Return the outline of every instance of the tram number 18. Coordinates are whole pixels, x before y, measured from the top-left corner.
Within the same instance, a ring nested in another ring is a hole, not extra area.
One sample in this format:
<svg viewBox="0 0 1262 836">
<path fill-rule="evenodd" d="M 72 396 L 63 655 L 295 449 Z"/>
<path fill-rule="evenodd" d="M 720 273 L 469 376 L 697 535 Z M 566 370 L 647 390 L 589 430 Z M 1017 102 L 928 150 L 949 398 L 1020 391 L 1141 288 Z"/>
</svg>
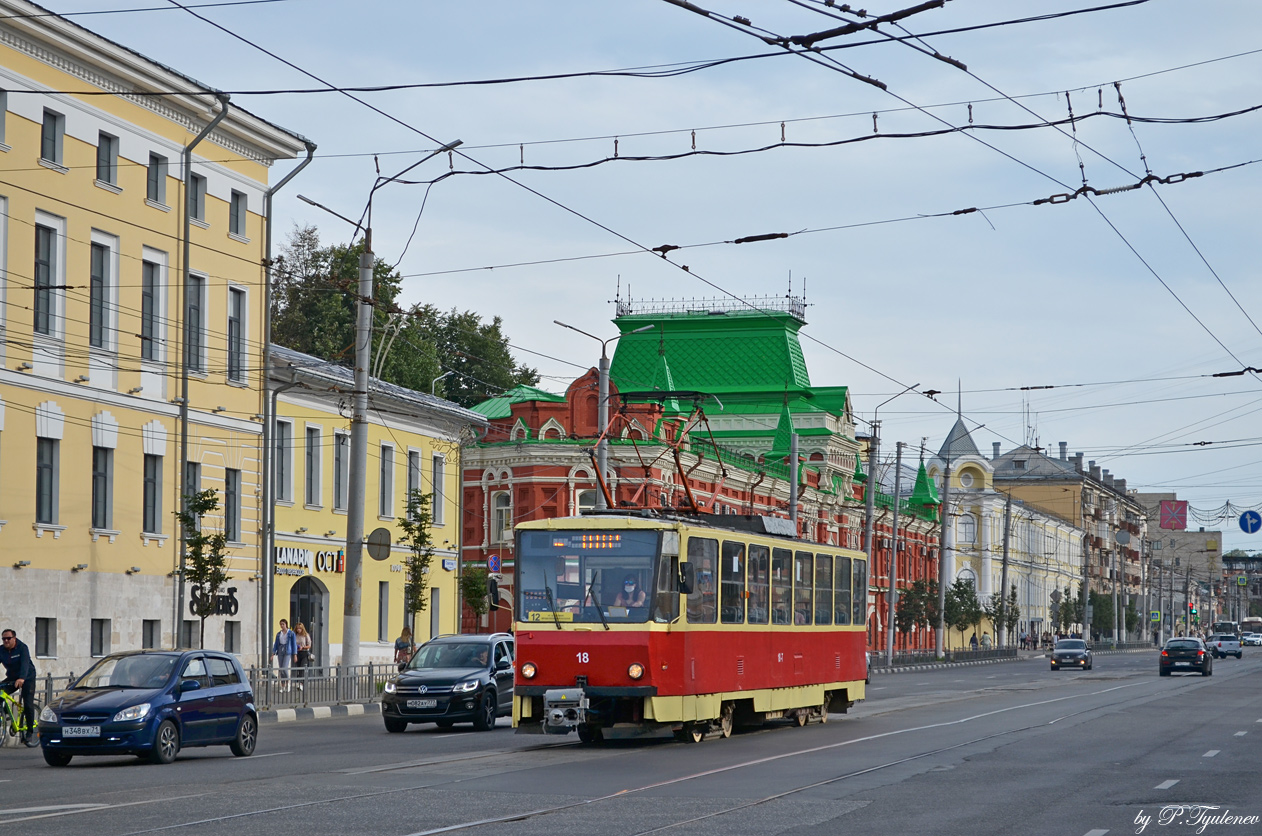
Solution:
<svg viewBox="0 0 1262 836">
<path fill-rule="evenodd" d="M 589 654 L 586 652 L 577 652 L 576 655 L 577 661 L 580 663 L 585 664 L 589 662 Z"/>
</svg>

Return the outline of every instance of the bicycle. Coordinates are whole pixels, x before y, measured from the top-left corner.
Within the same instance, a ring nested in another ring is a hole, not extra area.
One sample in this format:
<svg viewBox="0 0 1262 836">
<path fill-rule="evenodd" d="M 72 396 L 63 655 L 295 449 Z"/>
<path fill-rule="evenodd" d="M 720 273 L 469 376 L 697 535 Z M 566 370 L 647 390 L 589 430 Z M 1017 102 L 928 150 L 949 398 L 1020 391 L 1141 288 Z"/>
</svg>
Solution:
<svg viewBox="0 0 1262 836">
<path fill-rule="evenodd" d="M 22 703 L 18 697 L 5 691 L 0 691 L 0 747 L 7 745 L 9 737 L 22 738 L 23 732 L 27 732 L 23 742 L 29 748 L 39 747 L 39 737 L 38 718 L 42 710 L 42 704 L 38 698 L 33 698 L 33 709 L 32 713 L 34 727 L 28 730 L 25 724 Z"/>
</svg>

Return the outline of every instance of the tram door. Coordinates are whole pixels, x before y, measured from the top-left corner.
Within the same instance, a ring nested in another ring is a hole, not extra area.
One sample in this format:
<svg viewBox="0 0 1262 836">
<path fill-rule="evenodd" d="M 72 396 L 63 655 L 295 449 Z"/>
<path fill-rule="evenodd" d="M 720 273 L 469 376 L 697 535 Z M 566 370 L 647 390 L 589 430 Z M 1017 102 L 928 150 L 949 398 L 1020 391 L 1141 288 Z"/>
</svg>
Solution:
<svg viewBox="0 0 1262 836">
<path fill-rule="evenodd" d="M 292 586 L 290 596 L 290 624 L 303 623 L 312 639 L 312 655 L 311 666 L 316 667 L 323 666 L 327 657 L 326 608 L 328 593 L 324 585 L 317 579 L 311 576 L 304 576 Z"/>
</svg>

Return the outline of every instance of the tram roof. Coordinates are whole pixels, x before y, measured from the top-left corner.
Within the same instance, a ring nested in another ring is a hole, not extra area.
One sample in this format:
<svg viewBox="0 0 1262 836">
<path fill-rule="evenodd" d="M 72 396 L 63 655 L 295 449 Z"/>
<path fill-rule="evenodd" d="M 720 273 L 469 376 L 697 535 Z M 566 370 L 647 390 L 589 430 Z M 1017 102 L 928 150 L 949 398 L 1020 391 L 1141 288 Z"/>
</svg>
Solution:
<svg viewBox="0 0 1262 836">
<path fill-rule="evenodd" d="M 562 517 L 524 522 L 516 527 L 527 530 L 579 530 L 592 527 L 595 522 L 618 521 L 633 529 L 665 529 L 685 524 L 772 537 L 805 544 L 811 542 L 795 537 L 793 523 L 785 518 L 754 515 L 692 513 L 678 509 L 619 509 L 587 512 L 581 516 Z M 841 547 L 829 546 L 832 551 L 846 550 Z"/>
</svg>

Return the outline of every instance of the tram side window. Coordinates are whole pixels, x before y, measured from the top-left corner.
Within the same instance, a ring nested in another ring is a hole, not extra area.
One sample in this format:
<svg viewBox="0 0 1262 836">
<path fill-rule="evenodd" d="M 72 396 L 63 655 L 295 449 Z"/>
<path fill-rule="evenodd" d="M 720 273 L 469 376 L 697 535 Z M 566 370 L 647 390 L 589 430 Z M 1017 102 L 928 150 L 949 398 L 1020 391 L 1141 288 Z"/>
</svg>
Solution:
<svg viewBox="0 0 1262 836">
<path fill-rule="evenodd" d="M 768 603 L 770 550 L 767 546 L 751 544 L 748 550 L 748 562 L 747 566 L 749 597 L 748 624 L 767 624 L 769 617 Z"/>
<path fill-rule="evenodd" d="M 689 562 L 693 565 L 695 581 L 693 591 L 687 597 L 687 615 L 689 623 L 713 624 L 717 619 L 717 601 L 715 571 L 719 553 L 718 541 L 714 539 L 691 537 L 688 541 L 687 553 Z"/>
<path fill-rule="evenodd" d="M 720 575 L 720 600 L 721 622 L 727 624 L 743 624 L 745 620 L 745 545 L 739 542 L 724 541 L 722 547 L 722 557 Z"/>
<path fill-rule="evenodd" d="M 812 592 L 813 570 L 813 555 L 808 552 L 796 552 L 794 566 L 794 623 L 799 625 L 812 623 Z"/>
<path fill-rule="evenodd" d="M 849 557 L 839 555 L 835 560 L 835 623 L 839 625 L 846 625 L 851 623 L 851 562 Z"/>
<path fill-rule="evenodd" d="M 772 624 L 790 624 L 792 620 L 792 603 L 791 599 L 792 589 L 792 552 L 787 549 L 774 549 L 772 553 Z"/>
<path fill-rule="evenodd" d="M 832 575 L 833 557 L 826 555 L 817 555 L 815 567 L 815 625 L 827 625 L 832 623 L 833 601 Z"/>
<path fill-rule="evenodd" d="M 668 556 L 663 556 L 659 562 L 657 579 L 655 584 L 656 598 L 654 620 L 660 623 L 673 623 L 679 616 L 679 599 L 678 576 L 679 567 L 678 556 Z"/>
<path fill-rule="evenodd" d="M 867 576 L 868 566 L 866 560 L 855 559 L 853 563 L 852 602 L 852 623 L 858 625 L 867 625 L 867 604 L 868 582 Z"/>
</svg>

